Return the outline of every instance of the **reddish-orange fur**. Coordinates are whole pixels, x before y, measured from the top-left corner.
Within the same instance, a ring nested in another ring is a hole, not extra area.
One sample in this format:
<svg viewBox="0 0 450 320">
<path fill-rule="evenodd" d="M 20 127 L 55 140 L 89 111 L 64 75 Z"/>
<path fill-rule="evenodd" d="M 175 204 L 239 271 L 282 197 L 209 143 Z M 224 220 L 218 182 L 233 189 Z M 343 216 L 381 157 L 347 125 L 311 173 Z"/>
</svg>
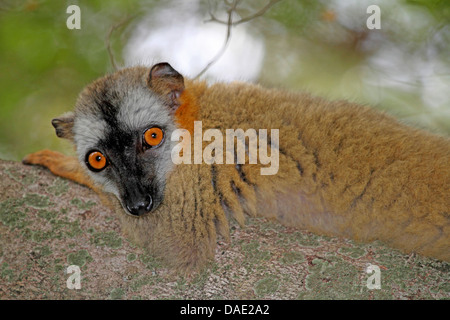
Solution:
<svg viewBox="0 0 450 320">
<path fill-rule="evenodd" d="M 175 115 L 175 120 L 179 127 L 186 129 L 193 135 L 194 129 L 194 121 L 198 119 L 199 108 L 195 93 L 192 93 L 188 90 L 184 90 L 179 99 L 181 103 L 180 107 L 176 110 Z"/>
</svg>

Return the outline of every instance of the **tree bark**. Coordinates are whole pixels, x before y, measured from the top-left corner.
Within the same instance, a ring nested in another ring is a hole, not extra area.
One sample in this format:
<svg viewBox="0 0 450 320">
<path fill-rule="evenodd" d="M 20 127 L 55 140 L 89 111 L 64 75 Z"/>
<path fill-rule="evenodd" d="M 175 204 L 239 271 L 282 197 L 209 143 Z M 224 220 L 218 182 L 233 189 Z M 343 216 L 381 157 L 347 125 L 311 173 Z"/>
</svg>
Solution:
<svg viewBox="0 0 450 320">
<path fill-rule="evenodd" d="M 413 255 L 407 256 L 378 244 L 362 245 L 349 240 L 323 237 L 256 218 L 248 219 L 247 227 L 243 229 L 232 223 L 231 243 L 218 243 L 215 262 L 203 271 L 187 279 L 173 273 L 143 249 L 135 246 L 122 236 L 118 221 L 110 210 L 103 206 L 96 194 L 84 187 L 54 176 L 46 168 L 25 166 L 18 162 L 0 161 L 0 299 L 168 299 L 406 299 L 437 299 L 450 297 L 449 275 L 450 264 Z M 381 289 L 368 289 L 367 284 L 371 275 L 366 272 L 368 265 L 378 265 L 381 277 Z M 76 273 L 66 273 L 70 265 L 78 266 L 80 289 L 74 288 Z"/>
</svg>

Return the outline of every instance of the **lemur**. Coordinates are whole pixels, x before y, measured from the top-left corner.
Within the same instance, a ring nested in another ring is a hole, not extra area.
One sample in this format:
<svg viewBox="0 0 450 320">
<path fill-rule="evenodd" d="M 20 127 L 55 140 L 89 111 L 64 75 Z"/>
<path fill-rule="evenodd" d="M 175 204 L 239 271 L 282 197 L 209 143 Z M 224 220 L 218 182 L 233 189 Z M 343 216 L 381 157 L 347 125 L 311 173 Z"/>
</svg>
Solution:
<svg viewBox="0 0 450 320">
<path fill-rule="evenodd" d="M 379 240 L 390 246 L 401 250 L 450 261 L 450 138 L 405 125 L 386 114 L 368 107 L 345 101 L 328 101 L 319 97 L 241 82 L 208 84 L 203 81 L 186 79 L 167 63 L 159 63 L 150 68 L 141 66 L 126 68 L 96 80 L 80 93 L 74 111 L 52 120 L 58 137 L 69 139 L 75 145 L 77 157 L 69 157 L 53 151 L 44 150 L 26 156 L 22 162 L 46 166 L 54 174 L 88 186 L 101 195 L 114 209 L 122 223 L 124 233 L 133 241 L 144 246 L 178 270 L 191 271 L 200 269 L 214 257 L 218 235 L 229 241 L 229 222 L 231 217 L 244 226 L 246 215 L 277 220 L 284 225 L 308 230 L 321 235 L 344 237 L 363 242 Z M 174 164 L 171 154 L 178 142 L 172 136 L 179 129 L 194 134 L 194 121 L 201 121 L 203 130 L 217 129 L 224 133 L 229 128 L 279 129 L 279 142 L 267 152 L 279 152 L 279 169 L 275 175 L 263 175 L 260 170 L 265 164 L 235 163 L 188 163 Z"/>
</svg>

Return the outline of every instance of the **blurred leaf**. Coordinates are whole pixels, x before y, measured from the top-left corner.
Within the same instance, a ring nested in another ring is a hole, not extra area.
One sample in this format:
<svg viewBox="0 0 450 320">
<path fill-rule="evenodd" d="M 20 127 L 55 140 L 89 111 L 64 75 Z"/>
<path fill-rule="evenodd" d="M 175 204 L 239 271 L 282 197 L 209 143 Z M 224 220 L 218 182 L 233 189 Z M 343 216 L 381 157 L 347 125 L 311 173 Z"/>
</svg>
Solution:
<svg viewBox="0 0 450 320">
<path fill-rule="evenodd" d="M 283 0 L 274 6 L 266 13 L 265 17 L 275 20 L 285 26 L 289 31 L 298 33 L 301 32 L 303 33 L 306 27 L 307 27 L 321 18 L 324 11 L 324 6 L 320 1 L 312 0 Z"/>
<path fill-rule="evenodd" d="M 404 1 L 408 4 L 414 5 L 421 6 L 425 8 L 434 16 L 439 20 L 444 20 L 442 21 L 446 22 L 450 21 L 450 1 L 446 0 L 406 0 Z"/>
</svg>

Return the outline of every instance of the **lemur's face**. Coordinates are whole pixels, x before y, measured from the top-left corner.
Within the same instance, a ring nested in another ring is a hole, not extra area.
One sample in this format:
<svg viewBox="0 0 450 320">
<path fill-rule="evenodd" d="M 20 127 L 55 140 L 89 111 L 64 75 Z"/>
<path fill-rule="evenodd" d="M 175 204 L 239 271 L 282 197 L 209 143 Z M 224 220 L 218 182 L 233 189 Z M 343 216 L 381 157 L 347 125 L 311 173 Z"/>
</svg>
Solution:
<svg viewBox="0 0 450 320">
<path fill-rule="evenodd" d="M 157 64 L 151 71 L 140 68 L 125 69 L 115 74 L 98 80 L 86 88 L 80 95 L 74 112 L 72 133 L 80 163 L 85 167 L 92 180 L 102 186 L 104 191 L 114 194 L 119 200 L 126 213 L 140 216 L 157 208 L 162 203 L 167 175 L 173 167 L 171 152 L 174 142 L 169 138 L 176 127 L 172 114 L 177 105 L 177 100 L 183 88 L 183 78 L 167 64 Z"/>
</svg>

